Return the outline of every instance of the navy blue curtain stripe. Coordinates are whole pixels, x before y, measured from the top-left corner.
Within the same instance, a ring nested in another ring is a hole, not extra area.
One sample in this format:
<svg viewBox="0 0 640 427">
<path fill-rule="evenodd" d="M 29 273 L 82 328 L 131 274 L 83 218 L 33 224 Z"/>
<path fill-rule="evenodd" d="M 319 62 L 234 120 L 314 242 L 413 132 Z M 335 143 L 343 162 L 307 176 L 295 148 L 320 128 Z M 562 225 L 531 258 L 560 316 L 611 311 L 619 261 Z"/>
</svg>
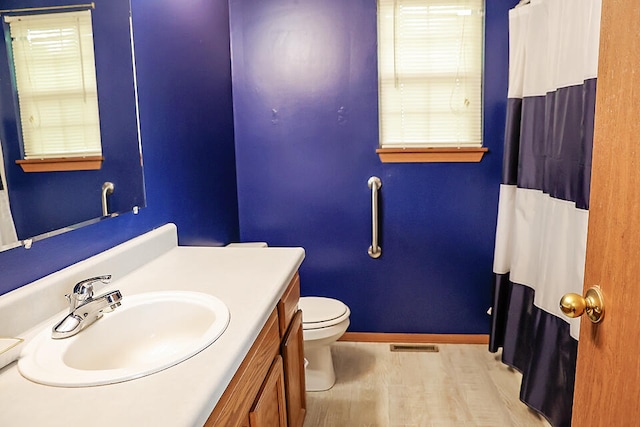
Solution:
<svg viewBox="0 0 640 427">
<path fill-rule="evenodd" d="M 508 98 L 507 105 L 505 135 L 503 161 L 502 184 L 513 185 L 517 185 L 519 152 L 520 140 L 520 128 L 522 109 L 522 98 Z"/>
<path fill-rule="evenodd" d="M 580 185 L 578 191 L 582 192 L 578 195 L 578 200 L 584 200 L 584 207 L 581 203 L 577 203 L 577 208 L 589 209 L 590 197 L 591 168 L 593 145 L 593 141 L 595 117 L 595 111 L 597 84 L 597 79 L 593 78 L 585 81 L 584 86 L 583 99 L 583 106 L 584 110 L 582 115 L 584 122 L 581 128 L 583 130 L 582 137 L 582 143 L 581 145 L 584 149 L 583 156 L 584 166 L 580 169 L 581 175 L 577 181 Z"/>
<path fill-rule="evenodd" d="M 540 408 L 540 412 L 556 427 L 569 427 L 571 423 L 578 342 L 571 337 L 568 324 L 561 319 L 535 307 L 532 320 L 536 333 L 533 339 L 532 351 L 533 355 L 527 369 L 523 374 L 523 382 L 521 388 L 521 399 L 536 408 Z"/>
<path fill-rule="evenodd" d="M 509 278 L 509 273 L 504 274 L 494 274 L 494 279 L 492 301 L 491 330 L 489 346 L 489 351 L 495 353 L 504 345 L 507 314 L 510 298 L 511 284 Z"/>
<path fill-rule="evenodd" d="M 517 184 L 519 188 L 540 190 L 554 198 L 575 202 L 578 209 L 589 209 L 590 176 L 596 88 L 596 79 L 589 79 L 582 85 L 565 87 L 546 94 L 546 96 L 526 97 L 522 100 L 522 107 Z"/>
<path fill-rule="evenodd" d="M 537 332 L 533 327 L 534 323 L 532 321 L 536 307 L 534 305 L 534 293 L 531 288 L 523 286 L 514 286 L 511 282 L 511 289 L 509 299 L 507 322 L 505 326 L 505 343 L 503 347 L 503 361 L 508 364 L 517 368 L 522 373 L 526 372 L 529 365 L 533 357 L 533 341 Z"/>
<path fill-rule="evenodd" d="M 489 349 L 495 352 L 499 346 L 503 346 L 502 361 L 523 374 L 520 397 L 522 401 L 545 416 L 554 427 L 569 427 L 571 422 L 577 350 L 577 341 L 570 336 L 569 325 L 561 319 L 542 310 L 534 305 L 534 291 L 529 287 L 508 282 L 508 274 L 496 275 L 496 293 L 500 293 L 501 303 L 508 306 L 508 314 L 502 321 L 499 328 L 493 330 Z M 502 343 L 494 342 L 502 336 Z M 495 315 L 491 318 L 495 321 Z"/>
</svg>

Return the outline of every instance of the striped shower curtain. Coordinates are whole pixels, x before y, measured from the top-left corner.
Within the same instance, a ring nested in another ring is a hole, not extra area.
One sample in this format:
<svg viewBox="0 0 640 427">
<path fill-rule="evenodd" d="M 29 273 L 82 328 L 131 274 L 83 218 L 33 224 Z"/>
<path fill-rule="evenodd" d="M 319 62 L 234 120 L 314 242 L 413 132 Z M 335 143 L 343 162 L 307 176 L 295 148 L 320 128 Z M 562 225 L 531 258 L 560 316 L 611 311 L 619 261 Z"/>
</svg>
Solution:
<svg viewBox="0 0 640 427">
<path fill-rule="evenodd" d="M 509 86 L 503 174 L 500 196 L 494 262 L 494 284 L 490 352 L 503 348 L 502 361 L 523 373 L 520 398 L 547 418 L 554 427 L 570 426 L 571 418 L 579 321 L 563 317 L 559 309 L 559 299 L 567 292 L 582 293 L 585 261 L 591 162 L 598 54 L 601 0 L 532 0 L 530 4 L 513 8 L 509 14 Z"/>
</svg>

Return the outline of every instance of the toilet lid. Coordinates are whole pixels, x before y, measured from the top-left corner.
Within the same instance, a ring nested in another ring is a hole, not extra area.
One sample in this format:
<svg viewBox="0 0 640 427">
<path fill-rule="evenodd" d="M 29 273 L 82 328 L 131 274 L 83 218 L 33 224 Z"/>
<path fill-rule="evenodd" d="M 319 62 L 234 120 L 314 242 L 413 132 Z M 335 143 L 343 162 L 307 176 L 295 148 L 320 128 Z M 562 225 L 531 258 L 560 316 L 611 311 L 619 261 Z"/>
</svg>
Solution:
<svg viewBox="0 0 640 427">
<path fill-rule="evenodd" d="M 349 317 L 350 313 L 349 309 L 345 304 L 338 300 L 324 297 L 301 297 L 299 301 L 299 307 L 302 311 L 303 329 L 314 329 L 332 326 L 341 322 Z"/>
</svg>

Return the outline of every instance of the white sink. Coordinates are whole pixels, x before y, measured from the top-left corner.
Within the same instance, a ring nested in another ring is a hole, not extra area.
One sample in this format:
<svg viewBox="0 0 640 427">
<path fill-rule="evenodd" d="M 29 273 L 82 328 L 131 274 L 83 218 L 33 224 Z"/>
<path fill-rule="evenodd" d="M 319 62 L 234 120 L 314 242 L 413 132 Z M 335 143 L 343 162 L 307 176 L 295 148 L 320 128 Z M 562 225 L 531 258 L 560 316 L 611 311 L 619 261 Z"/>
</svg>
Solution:
<svg viewBox="0 0 640 427">
<path fill-rule="evenodd" d="M 175 365 L 191 357 L 213 343 L 226 329 L 230 316 L 227 306 L 218 298 L 198 292 L 170 291 L 166 292 L 151 292 L 123 297 L 121 306 L 111 313 L 105 313 L 102 318 L 76 335 L 65 339 L 52 339 L 50 326 L 38 333 L 25 347 L 18 363 L 19 372 L 28 379 L 41 384 L 66 387 L 81 387 L 108 384 L 131 380 L 157 372 Z"/>
</svg>

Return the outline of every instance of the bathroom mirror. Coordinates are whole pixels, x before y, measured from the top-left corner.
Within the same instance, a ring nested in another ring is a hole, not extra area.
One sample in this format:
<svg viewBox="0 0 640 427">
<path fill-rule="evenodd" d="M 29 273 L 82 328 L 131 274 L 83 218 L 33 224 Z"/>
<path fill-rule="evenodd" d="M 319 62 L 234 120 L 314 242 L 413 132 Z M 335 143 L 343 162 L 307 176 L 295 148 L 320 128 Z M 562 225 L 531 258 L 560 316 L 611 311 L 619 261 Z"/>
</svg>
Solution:
<svg viewBox="0 0 640 427">
<path fill-rule="evenodd" d="M 6 185 L 0 185 L 0 221 L 6 222 L 2 193 L 7 197 L 18 241 L 0 241 L 0 251 L 22 245 L 24 241 L 34 241 L 88 224 L 145 206 L 145 197 L 132 38 L 130 0 L 95 0 L 91 3 L 65 0 L 0 0 L 0 6 L 4 36 L 0 42 L 0 140 Z M 103 161 L 100 169 L 46 172 L 24 172 L 16 162 L 22 158 L 20 136 L 21 130 L 13 70 L 10 62 L 11 38 L 4 16 L 39 13 L 49 13 L 85 8 L 91 10 L 101 140 Z M 108 215 L 102 215 L 102 187 L 105 182 L 113 182 L 114 190 L 108 197 Z"/>
</svg>

